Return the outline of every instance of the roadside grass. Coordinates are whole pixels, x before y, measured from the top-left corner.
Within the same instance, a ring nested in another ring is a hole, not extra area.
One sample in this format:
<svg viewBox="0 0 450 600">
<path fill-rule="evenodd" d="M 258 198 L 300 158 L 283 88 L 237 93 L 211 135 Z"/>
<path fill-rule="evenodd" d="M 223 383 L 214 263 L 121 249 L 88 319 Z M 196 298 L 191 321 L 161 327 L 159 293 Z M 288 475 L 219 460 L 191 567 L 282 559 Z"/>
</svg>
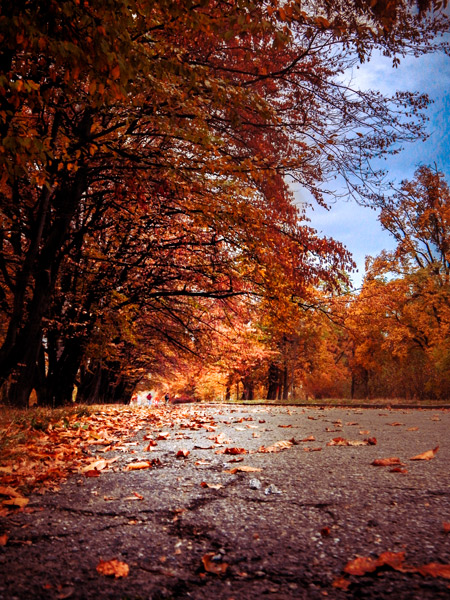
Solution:
<svg viewBox="0 0 450 600">
<path fill-rule="evenodd" d="M 20 458 L 26 451 L 26 445 L 38 437 L 40 433 L 48 432 L 60 424 L 65 427 L 77 426 L 76 419 L 88 416 L 98 410 L 98 406 L 75 405 L 56 409 L 34 407 L 26 409 L 22 409 L 0 406 L 0 464 L 6 459 L 10 460 Z"/>
</svg>

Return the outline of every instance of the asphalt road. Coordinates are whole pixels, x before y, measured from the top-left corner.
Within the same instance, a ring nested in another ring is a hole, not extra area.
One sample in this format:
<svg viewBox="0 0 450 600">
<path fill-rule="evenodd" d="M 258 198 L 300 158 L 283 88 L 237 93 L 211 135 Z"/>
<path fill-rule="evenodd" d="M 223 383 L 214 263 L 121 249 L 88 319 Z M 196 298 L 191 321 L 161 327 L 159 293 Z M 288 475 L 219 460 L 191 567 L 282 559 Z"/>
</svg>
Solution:
<svg viewBox="0 0 450 600">
<path fill-rule="evenodd" d="M 142 428 L 105 453 L 99 445 L 89 449 L 101 459 L 118 457 L 98 478 L 76 474 L 55 493 L 32 497 L 31 512 L 21 512 L 2 520 L 1 527 L 10 535 L 7 545 L 0 548 L 0 600 L 83 599 L 157 600 L 174 598 L 206 600 L 289 599 L 359 599 L 432 600 L 450 598 L 450 567 L 439 569 L 440 576 L 424 575 L 424 565 L 450 565 L 450 534 L 443 525 L 450 522 L 450 410 L 317 409 L 253 406 L 178 406 L 165 413 L 142 410 Z M 96 571 L 100 562 L 114 559 L 129 566 L 128 576 L 106 576 Z M 346 565 L 357 557 L 369 557 L 374 571 L 363 574 L 345 574 Z M 374 459 L 398 458 L 402 465 L 372 466 Z M 336 437 L 352 442 L 372 441 L 366 445 L 327 445 Z M 431 460 L 409 460 L 416 455 L 440 447 Z M 153 468 L 133 470 L 129 467 L 143 461 L 153 461 Z M 386 556 L 399 561 L 395 570 L 382 559 Z M 290 446 L 278 452 L 260 452 L 272 446 Z M 296 444 L 275 444 L 292 438 Z"/>
</svg>

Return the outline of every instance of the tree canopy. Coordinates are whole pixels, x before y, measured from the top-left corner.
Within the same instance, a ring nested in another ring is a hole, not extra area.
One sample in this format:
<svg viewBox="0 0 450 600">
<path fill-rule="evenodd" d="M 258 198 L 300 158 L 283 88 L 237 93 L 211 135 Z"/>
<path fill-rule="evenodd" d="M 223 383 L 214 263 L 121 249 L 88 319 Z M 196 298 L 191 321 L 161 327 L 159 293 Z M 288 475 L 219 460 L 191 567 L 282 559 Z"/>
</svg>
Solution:
<svg viewBox="0 0 450 600">
<path fill-rule="evenodd" d="M 126 397 L 140 376 L 178 348 L 192 354 L 239 313 L 242 325 L 248 313 L 286 314 L 296 322 L 296 310 L 313 306 L 319 293 L 330 293 L 345 285 L 352 258 L 335 240 L 319 238 L 293 200 L 288 181 L 298 182 L 320 202 L 325 202 L 334 178 L 339 176 L 353 196 L 370 199 L 377 181 L 370 159 L 398 151 L 399 144 L 422 137 L 427 96 L 406 92 L 387 98 L 376 91 L 362 92 L 343 82 L 342 73 L 380 48 L 395 63 L 402 55 L 436 50 L 435 35 L 446 31 L 449 23 L 439 10 L 441 2 L 412 4 L 403 0 L 335 2 L 320 1 L 303 7 L 297 2 L 134 0 L 70 0 L 41 3 L 21 0 L 3 3 L 0 19 L 0 198 L 0 300 L 2 313 L 0 378 L 10 402 L 25 406 L 33 387 L 42 403 L 56 404 L 70 399 L 76 384 L 81 397 Z"/>
</svg>

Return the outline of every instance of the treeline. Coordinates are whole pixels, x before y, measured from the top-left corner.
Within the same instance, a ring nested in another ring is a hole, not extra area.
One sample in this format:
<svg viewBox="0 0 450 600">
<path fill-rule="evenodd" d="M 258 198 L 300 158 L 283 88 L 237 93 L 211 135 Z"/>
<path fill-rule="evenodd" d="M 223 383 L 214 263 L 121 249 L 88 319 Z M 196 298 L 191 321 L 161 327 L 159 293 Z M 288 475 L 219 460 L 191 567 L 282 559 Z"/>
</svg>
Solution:
<svg viewBox="0 0 450 600">
<path fill-rule="evenodd" d="M 450 190 L 442 174 L 428 167 L 420 167 L 412 181 L 405 181 L 393 195 L 380 202 L 380 223 L 396 240 L 396 249 L 367 260 L 365 277 L 361 290 L 323 300 L 310 315 L 300 315 L 290 332 L 286 330 L 281 337 L 271 339 L 264 355 L 248 346 L 246 359 L 242 347 L 231 375 L 205 364 L 200 370 L 198 392 L 200 397 L 225 399 L 233 381 L 232 399 L 267 398 L 281 400 L 301 400 L 331 398 L 375 399 L 379 398 L 415 400 L 433 399 L 448 400 L 450 396 Z M 260 329 L 259 342 L 264 338 Z"/>
<path fill-rule="evenodd" d="M 311 311 L 346 286 L 351 259 L 340 243 L 319 237 L 294 204 L 287 180 L 294 181 L 325 203 L 327 182 L 338 176 L 353 195 L 369 200 L 378 175 L 371 170 L 370 158 L 391 152 L 392 145 L 420 137 L 427 98 L 410 92 L 389 99 L 375 92 L 361 92 L 343 84 L 339 75 L 378 49 L 391 56 L 435 50 L 434 35 L 448 30 L 448 20 L 439 11 L 440 2 L 421 3 L 419 12 L 406 0 L 384 3 L 318 1 L 308 10 L 296 2 L 216 1 L 50 0 L 44 3 L 4 0 L 0 20 L 0 387 L 2 401 L 24 407 L 34 395 L 40 405 L 58 406 L 75 398 L 82 402 L 127 401 L 136 385 L 150 372 L 154 382 L 175 378 L 195 392 L 206 366 L 226 375 L 228 389 L 240 379 L 248 395 L 255 394 L 257 369 L 268 360 L 271 385 L 269 395 L 278 394 L 281 376 L 286 394 L 295 370 L 314 374 L 312 347 L 325 354 L 323 339 L 314 332 L 325 326 Z M 295 344 L 302 348 L 302 364 L 285 366 Z"/>
</svg>

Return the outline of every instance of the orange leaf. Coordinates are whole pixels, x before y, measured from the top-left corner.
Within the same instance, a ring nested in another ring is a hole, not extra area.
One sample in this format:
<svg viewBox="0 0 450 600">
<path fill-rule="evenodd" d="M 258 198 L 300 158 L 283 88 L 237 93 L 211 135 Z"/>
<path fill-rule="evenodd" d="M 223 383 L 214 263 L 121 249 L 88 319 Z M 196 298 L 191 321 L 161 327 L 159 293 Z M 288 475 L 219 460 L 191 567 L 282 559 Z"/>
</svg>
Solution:
<svg viewBox="0 0 450 600">
<path fill-rule="evenodd" d="M 187 458 L 187 457 L 189 454 L 190 453 L 189 450 L 185 449 L 181 449 L 176 453 L 176 457 L 179 458 Z"/>
<path fill-rule="evenodd" d="M 100 561 L 96 568 L 97 572 L 102 575 L 109 576 L 113 576 L 116 578 L 127 577 L 129 573 L 129 566 L 124 562 L 119 561 L 116 559 L 112 559 L 114 560 L 106 561 L 100 560 Z"/>
<path fill-rule="evenodd" d="M 293 443 L 292 441 L 286 440 L 282 440 L 277 442 L 271 446 L 267 447 L 261 446 L 258 450 L 258 452 L 263 453 L 275 453 L 289 448 L 292 447 Z"/>
<path fill-rule="evenodd" d="M 333 587 L 338 589 L 342 589 L 346 591 L 351 584 L 352 583 L 343 576 L 341 576 L 333 581 L 332 586 Z"/>
<path fill-rule="evenodd" d="M 0 486 L 0 495 L 9 497 L 18 498 L 22 497 L 22 495 L 15 490 L 15 489 L 9 486 Z"/>
<path fill-rule="evenodd" d="M 95 469 L 90 469 L 84 472 L 85 477 L 91 478 L 92 477 L 99 477 L 100 475 L 100 471 L 98 471 Z"/>
<path fill-rule="evenodd" d="M 1 503 L 5 506 L 18 508 L 22 508 L 26 506 L 29 502 L 29 499 L 21 497 L 17 497 L 6 500 L 5 500 Z"/>
<path fill-rule="evenodd" d="M 363 575 L 367 573 L 375 571 L 378 565 L 378 560 L 368 557 L 358 557 L 350 562 L 344 567 L 344 572 L 345 572 L 351 575 Z"/>
<path fill-rule="evenodd" d="M 260 468 L 258 468 L 245 465 L 240 465 L 242 466 L 235 467 L 229 470 L 224 471 L 231 474 L 235 474 L 237 472 L 260 472 L 263 470 Z"/>
<path fill-rule="evenodd" d="M 204 488 L 216 489 L 216 490 L 220 489 L 224 487 L 222 484 L 213 484 L 205 482 L 201 482 L 201 487 Z"/>
<path fill-rule="evenodd" d="M 6 545 L 8 540 L 8 535 L 6 534 L 2 534 L 4 535 L 0 535 L 0 546 L 4 546 Z"/>
<path fill-rule="evenodd" d="M 229 565 L 227 563 L 214 561 L 211 559 L 215 556 L 214 553 L 208 553 L 202 557 L 202 562 L 206 571 L 218 575 L 226 574 L 225 573 Z"/>
<path fill-rule="evenodd" d="M 450 522 L 444 522 L 443 525 L 443 531 L 446 533 L 450 533 Z"/>
<path fill-rule="evenodd" d="M 230 448 L 220 449 L 216 450 L 216 454 L 228 454 L 232 455 L 243 454 L 247 453 L 247 450 L 243 448 L 231 447 Z"/>
<path fill-rule="evenodd" d="M 387 458 L 381 459 L 376 459 L 370 463 L 374 466 L 393 466 L 395 465 L 404 466 L 404 465 L 398 457 L 391 457 Z"/>
<path fill-rule="evenodd" d="M 408 474 L 408 470 L 407 469 L 403 469 L 399 467 L 395 467 L 389 470 L 391 471 L 388 472 L 396 473 Z"/>
<path fill-rule="evenodd" d="M 150 468 L 151 467 L 151 463 L 147 461 L 139 461 L 141 462 L 131 463 L 129 464 L 126 469 L 128 471 L 144 469 Z"/>
<path fill-rule="evenodd" d="M 425 576 L 440 577 L 450 579 L 450 564 L 431 563 L 423 565 L 416 568 L 417 572 Z"/>
<path fill-rule="evenodd" d="M 317 439 L 312 435 L 309 436 L 301 440 L 299 441 L 301 442 L 305 442 L 314 441 Z"/>
<path fill-rule="evenodd" d="M 429 450 L 411 458 L 409 459 L 412 460 L 430 460 L 434 458 L 439 449 L 439 445 L 434 448 L 435 449 Z"/>
</svg>

